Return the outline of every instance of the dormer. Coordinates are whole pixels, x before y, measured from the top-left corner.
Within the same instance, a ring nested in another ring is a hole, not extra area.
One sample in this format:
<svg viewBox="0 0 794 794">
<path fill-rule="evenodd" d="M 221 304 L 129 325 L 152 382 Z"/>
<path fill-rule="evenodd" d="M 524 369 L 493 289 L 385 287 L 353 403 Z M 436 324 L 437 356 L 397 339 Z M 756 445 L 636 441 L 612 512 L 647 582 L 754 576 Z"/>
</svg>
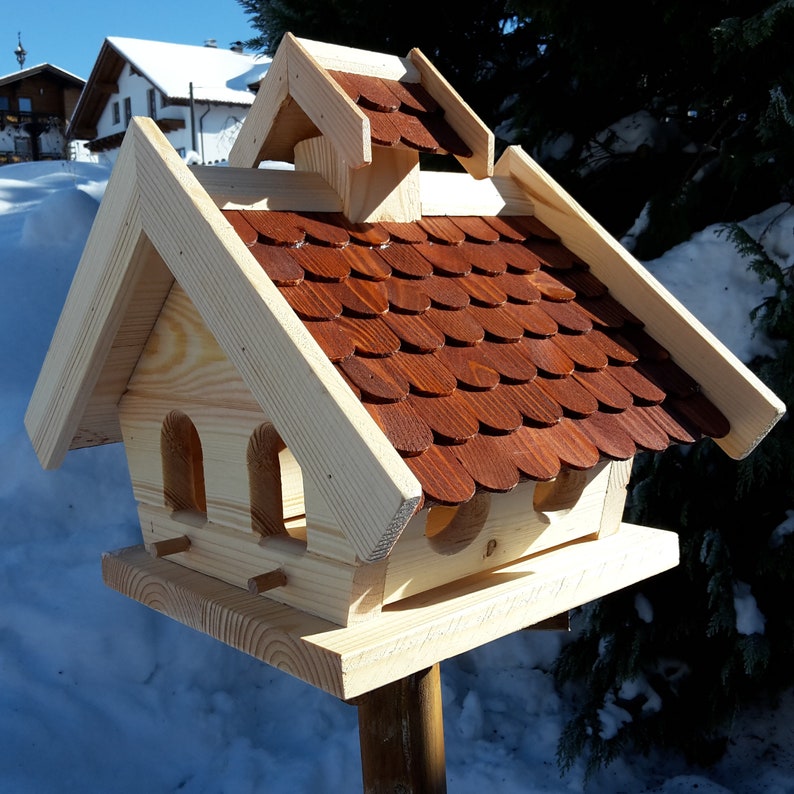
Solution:
<svg viewBox="0 0 794 794">
<path fill-rule="evenodd" d="M 244 126 L 230 154 L 230 165 L 247 168 L 258 166 L 264 159 L 293 162 L 297 171 L 319 172 L 340 196 L 344 214 L 351 222 L 411 222 L 421 219 L 420 154 L 452 154 L 469 174 L 478 179 L 494 175 L 494 135 L 417 48 L 404 58 L 299 39 L 287 33 L 277 51 L 265 81 L 250 112 L 251 122 Z"/>
</svg>

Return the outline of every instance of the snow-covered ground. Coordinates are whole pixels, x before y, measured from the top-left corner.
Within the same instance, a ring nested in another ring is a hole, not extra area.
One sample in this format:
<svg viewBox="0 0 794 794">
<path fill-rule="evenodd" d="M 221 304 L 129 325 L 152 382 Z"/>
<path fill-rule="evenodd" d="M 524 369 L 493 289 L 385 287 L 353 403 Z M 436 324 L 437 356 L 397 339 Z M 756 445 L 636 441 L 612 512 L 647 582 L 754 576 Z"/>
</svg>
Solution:
<svg viewBox="0 0 794 794">
<path fill-rule="evenodd" d="M 100 552 L 140 542 L 123 450 L 117 445 L 72 452 L 58 471 L 41 471 L 23 427 L 23 414 L 108 174 L 102 167 L 84 163 L 37 163 L 0 167 L 0 526 L 0 791 L 12 794 L 142 794 L 353 793 L 361 790 L 356 709 L 104 588 L 100 572 Z M 584 791 L 581 764 L 561 778 L 555 762 L 556 743 L 571 706 L 556 691 L 548 671 L 567 635 L 528 631 L 504 639 L 442 664 L 448 783 L 450 794 L 558 794 Z M 738 718 L 726 758 L 712 770 L 690 768 L 674 756 L 624 757 L 596 777 L 586 790 L 594 794 L 792 794 L 794 788 L 794 697 L 790 692 L 778 710 L 762 709 Z M 746 312 L 760 301 L 762 292 L 728 242 L 710 228 L 651 265 L 653 270 L 741 357 L 749 356 Z M 748 222 L 753 231 L 765 228 L 774 252 L 787 262 L 794 251 L 794 211 L 778 207 Z"/>
</svg>

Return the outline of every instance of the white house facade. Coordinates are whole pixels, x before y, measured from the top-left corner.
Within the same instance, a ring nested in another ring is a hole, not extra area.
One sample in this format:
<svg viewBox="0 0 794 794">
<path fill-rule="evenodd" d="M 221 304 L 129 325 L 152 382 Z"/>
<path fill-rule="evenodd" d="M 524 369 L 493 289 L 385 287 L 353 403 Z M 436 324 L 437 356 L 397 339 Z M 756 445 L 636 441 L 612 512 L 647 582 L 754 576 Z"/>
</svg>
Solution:
<svg viewBox="0 0 794 794">
<path fill-rule="evenodd" d="M 212 46 L 193 46 L 119 37 L 108 37 L 104 42 L 76 109 L 67 133 L 69 139 L 86 141 L 83 145 L 101 162 L 114 164 L 125 132 L 133 116 L 145 116 L 153 119 L 180 155 L 190 163 L 212 164 L 225 162 L 240 127 L 253 101 L 258 83 L 267 70 L 271 59 L 243 53 L 240 45 L 227 50 Z"/>
</svg>

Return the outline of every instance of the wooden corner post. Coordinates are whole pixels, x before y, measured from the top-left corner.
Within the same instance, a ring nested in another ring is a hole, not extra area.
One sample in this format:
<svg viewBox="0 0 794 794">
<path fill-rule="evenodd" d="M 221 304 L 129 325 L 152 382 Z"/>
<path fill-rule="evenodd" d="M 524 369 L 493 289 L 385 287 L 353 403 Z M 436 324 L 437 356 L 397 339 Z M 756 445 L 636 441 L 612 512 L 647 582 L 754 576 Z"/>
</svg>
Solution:
<svg viewBox="0 0 794 794">
<path fill-rule="evenodd" d="M 429 668 L 411 675 L 361 696 L 353 701 L 358 708 L 361 755 L 364 794 L 447 794 L 442 707 L 439 664 Z"/>
</svg>

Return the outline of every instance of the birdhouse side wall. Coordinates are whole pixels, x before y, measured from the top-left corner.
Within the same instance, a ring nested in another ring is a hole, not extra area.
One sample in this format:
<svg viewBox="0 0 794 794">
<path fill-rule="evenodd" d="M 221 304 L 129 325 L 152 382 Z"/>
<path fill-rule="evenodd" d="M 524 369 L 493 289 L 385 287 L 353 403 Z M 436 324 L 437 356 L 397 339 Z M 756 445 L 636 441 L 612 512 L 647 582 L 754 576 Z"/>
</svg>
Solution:
<svg viewBox="0 0 794 794">
<path fill-rule="evenodd" d="M 467 503 L 455 508 L 436 506 L 423 510 L 412 519 L 390 555 L 383 601 L 390 603 L 467 576 L 509 564 L 524 557 L 588 537 L 610 535 L 618 530 L 623 512 L 631 461 L 604 461 L 585 472 L 565 468 L 555 480 L 547 483 L 523 482 L 507 493 L 478 493 Z"/>
</svg>

